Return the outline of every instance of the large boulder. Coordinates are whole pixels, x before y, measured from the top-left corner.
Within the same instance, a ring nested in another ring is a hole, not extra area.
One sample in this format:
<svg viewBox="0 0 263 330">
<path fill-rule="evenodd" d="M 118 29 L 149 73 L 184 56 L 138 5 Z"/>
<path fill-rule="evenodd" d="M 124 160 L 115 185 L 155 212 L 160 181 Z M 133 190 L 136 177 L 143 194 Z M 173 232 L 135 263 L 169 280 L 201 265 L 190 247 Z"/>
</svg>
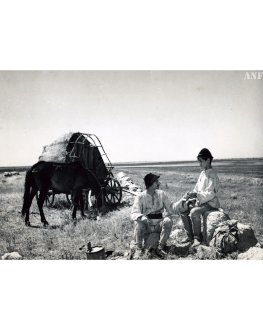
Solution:
<svg viewBox="0 0 263 330">
<path fill-rule="evenodd" d="M 217 210 L 219 211 L 208 211 L 203 214 L 203 242 L 208 246 L 213 236 L 215 229 L 219 223 L 220 223 L 229 219 L 229 216 L 221 210 Z"/>
<path fill-rule="evenodd" d="M 169 253 L 174 254 L 179 256 L 183 256 L 187 254 L 191 245 L 191 242 L 183 243 L 182 242 L 186 240 L 188 237 L 184 229 L 180 228 L 176 228 L 174 225 L 175 229 L 173 229 L 168 240 L 167 241 L 167 248 L 169 252 Z"/>
<path fill-rule="evenodd" d="M 250 225 L 246 225 L 239 223 L 237 225 L 239 232 L 239 240 L 237 244 L 237 250 L 240 251 L 245 251 L 250 248 L 254 246 L 258 243 L 253 231 L 252 227 Z"/>
<path fill-rule="evenodd" d="M 181 228 L 177 228 L 173 230 L 170 235 L 170 239 L 174 241 L 177 241 L 179 243 L 187 239 L 188 237 L 185 230 Z"/>
<path fill-rule="evenodd" d="M 21 260 L 23 259 L 21 255 L 20 256 L 18 252 L 13 252 L 11 253 L 6 253 L 0 258 L 3 260 Z"/>
<path fill-rule="evenodd" d="M 188 253 L 191 246 L 191 242 L 186 243 L 182 244 L 183 243 L 178 243 L 176 240 L 173 244 L 169 245 L 167 245 L 167 250 L 168 248 L 169 253 L 174 254 L 180 256 L 184 256 Z"/>
<path fill-rule="evenodd" d="M 237 259 L 240 260 L 263 260 L 263 249 L 259 247 L 251 247 L 249 250 L 243 253 L 239 254 Z"/>
</svg>

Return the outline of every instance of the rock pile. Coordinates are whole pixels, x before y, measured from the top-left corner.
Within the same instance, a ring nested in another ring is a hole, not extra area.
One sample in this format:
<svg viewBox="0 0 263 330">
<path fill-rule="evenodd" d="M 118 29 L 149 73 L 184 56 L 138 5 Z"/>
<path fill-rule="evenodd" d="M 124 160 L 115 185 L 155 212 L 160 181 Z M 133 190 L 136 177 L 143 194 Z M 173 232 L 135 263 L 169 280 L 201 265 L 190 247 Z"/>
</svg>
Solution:
<svg viewBox="0 0 263 330">
<path fill-rule="evenodd" d="M 14 172 L 4 172 L 4 177 L 10 177 L 14 175 L 19 175 L 21 174 L 17 171 L 12 171 Z"/>
<path fill-rule="evenodd" d="M 123 200 L 126 201 L 133 199 L 134 199 L 134 195 L 135 196 L 141 192 L 142 192 L 142 189 L 132 181 L 130 177 L 128 177 L 125 173 L 121 172 L 119 172 L 116 176 L 116 178 L 124 190 L 124 196 Z M 125 190 L 129 191 L 130 193 L 125 194 Z"/>
</svg>

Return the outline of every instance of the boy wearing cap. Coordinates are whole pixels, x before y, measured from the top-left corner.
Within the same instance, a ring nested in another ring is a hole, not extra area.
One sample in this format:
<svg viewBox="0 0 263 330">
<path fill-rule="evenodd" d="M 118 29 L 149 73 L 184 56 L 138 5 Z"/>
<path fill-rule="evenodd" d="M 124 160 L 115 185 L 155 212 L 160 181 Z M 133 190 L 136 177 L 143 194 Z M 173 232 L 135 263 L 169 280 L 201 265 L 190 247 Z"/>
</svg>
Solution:
<svg viewBox="0 0 263 330">
<path fill-rule="evenodd" d="M 202 171 L 194 189 L 192 192 L 188 192 L 182 197 L 181 202 L 182 208 L 187 208 L 187 211 L 181 213 L 182 220 L 186 231 L 188 235 L 188 240 L 193 241 L 194 239 L 193 246 L 198 246 L 202 240 L 201 227 L 201 215 L 207 211 L 218 209 L 220 206 L 219 201 L 216 195 L 219 189 L 219 180 L 216 171 L 212 168 L 211 163 L 213 159 L 212 155 L 208 149 L 204 148 L 200 152 L 197 157 Z M 189 206 L 195 201 L 195 206 Z"/>
<path fill-rule="evenodd" d="M 162 212 L 165 208 L 169 215 L 173 213 L 170 200 L 165 192 L 159 189 L 159 176 L 149 173 L 145 177 L 144 179 L 146 190 L 136 196 L 132 209 L 131 218 L 135 223 L 134 235 L 137 248 L 136 254 L 139 256 L 143 256 L 143 241 L 146 242 L 150 234 L 154 232 L 160 233 L 160 238 L 157 253 L 162 256 L 166 255 L 165 248 L 166 242 L 172 230 L 172 220 L 167 216 L 163 218 Z"/>
</svg>

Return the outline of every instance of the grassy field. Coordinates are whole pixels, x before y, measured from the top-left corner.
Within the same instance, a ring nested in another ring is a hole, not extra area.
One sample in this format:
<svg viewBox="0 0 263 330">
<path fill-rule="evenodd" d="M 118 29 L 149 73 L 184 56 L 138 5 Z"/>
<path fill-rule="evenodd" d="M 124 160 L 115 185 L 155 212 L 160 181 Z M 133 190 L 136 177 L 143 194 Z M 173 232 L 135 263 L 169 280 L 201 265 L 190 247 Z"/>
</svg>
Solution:
<svg viewBox="0 0 263 330">
<path fill-rule="evenodd" d="M 20 175 L 6 178 L 1 173 L 0 180 L 0 255 L 9 252 L 17 251 L 25 259 L 46 260 L 71 259 L 86 259 L 85 253 L 78 248 L 90 241 L 93 246 L 99 244 L 104 246 L 106 250 L 114 250 L 116 255 L 120 252 L 129 249 L 129 244 L 133 237 L 133 224 L 130 220 L 131 207 L 134 197 L 125 193 L 120 206 L 113 210 L 109 210 L 105 215 L 94 221 L 94 212 L 86 210 L 86 218 L 82 219 L 78 211 L 78 220 L 75 226 L 71 219 L 71 211 L 64 195 L 57 195 L 53 207 L 44 207 L 46 218 L 50 225 L 48 228 L 43 228 L 40 219 L 39 211 L 35 199 L 32 204 L 30 217 L 31 227 L 26 227 L 21 216 L 22 201 L 24 186 L 25 172 L 20 172 Z M 222 208 L 234 219 L 238 220 L 242 223 L 251 225 L 259 242 L 263 245 L 263 192 L 262 165 L 250 165 L 236 162 L 232 167 L 228 165 L 215 167 L 219 174 L 221 185 L 219 196 Z M 144 189 L 143 178 L 149 172 L 161 175 L 161 189 L 165 190 L 172 201 L 176 201 L 187 191 L 193 189 L 200 172 L 199 168 L 194 166 L 138 167 L 119 167 L 114 168 L 114 175 L 121 171 L 127 174 L 133 181 Z M 174 228 L 181 228 L 182 224 L 178 215 L 173 216 Z M 185 259 L 179 256 L 170 256 L 171 259 Z M 231 194 L 237 194 L 237 199 L 231 199 Z M 186 258 L 195 259 L 195 254 Z M 255 169 L 255 175 L 252 174 Z"/>
</svg>

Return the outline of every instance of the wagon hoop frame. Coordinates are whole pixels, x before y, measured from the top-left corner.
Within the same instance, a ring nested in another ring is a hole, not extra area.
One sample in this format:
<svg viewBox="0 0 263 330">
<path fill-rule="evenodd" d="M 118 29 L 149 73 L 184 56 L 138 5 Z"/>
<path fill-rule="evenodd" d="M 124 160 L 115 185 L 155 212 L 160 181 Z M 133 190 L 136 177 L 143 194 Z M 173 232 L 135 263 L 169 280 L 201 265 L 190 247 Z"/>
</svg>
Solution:
<svg viewBox="0 0 263 330">
<path fill-rule="evenodd" d="M 78 141 L 83 137 L 85 137 L 90 144 L 92 140 L 93 145 L 98 148 L 101 148 L 102 152 L 102 154 L 100 151 L 100 154 L 108 171 L 109 171 L 109 175 L 113 177 L 112 170 L 114 168 L 112 164 L 109 159 L 108 155 L 107 155 L 103 146 L 100 140 L 95 134 L 79 133 L 79 135 L 76 140 L 77 141 L 71 142 L 68 143 L 73 145 L 76 144 L 82 144 L 84 145 L 85 143 Z M 73 158 L 80 159 L 80 157 L 72 155 L 73 149 L 66 155 L 69 157 Z M 103 158 L 104 156 L 105 160 Z M 106 163 L 105 161 L 106 159 Z"/>
</svg>

